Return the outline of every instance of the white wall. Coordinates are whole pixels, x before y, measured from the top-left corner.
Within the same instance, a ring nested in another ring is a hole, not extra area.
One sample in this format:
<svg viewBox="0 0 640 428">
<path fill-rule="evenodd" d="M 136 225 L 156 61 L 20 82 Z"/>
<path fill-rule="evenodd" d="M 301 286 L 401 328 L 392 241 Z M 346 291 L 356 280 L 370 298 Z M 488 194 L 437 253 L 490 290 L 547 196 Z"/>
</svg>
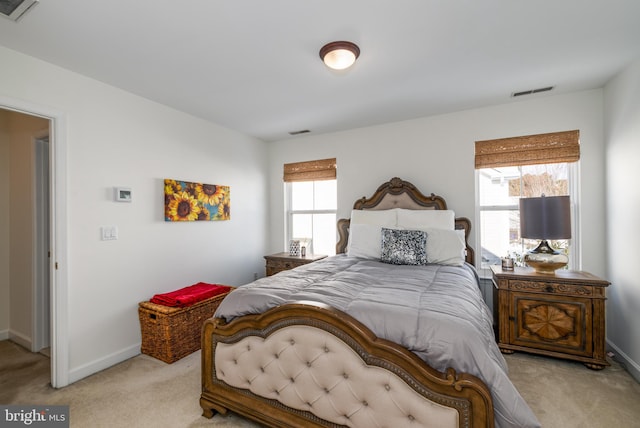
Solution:
<svg viewBox="0 0 640 428">
<path fill-rule="evenodd" d="M 269 203 L 266 184 L 267 148 L 265 143 L 62 69 L 0 47 L 0 96 L 61 111 L 65 118 L 67 159 L 68 271 L 69 379 L 73 381 L 139 353 L 140 333 L 136 305 L 156 293 L 168 291 L 200 281 L 238 285 L 252 280 L 255 272 L 263 275 L 267 225 L 265 213 Z M 172 178 L 231 186 L 231 221 L 172 223 L 163 221 L 163 178 Z M 133 203 L 118 203 L 113 200 L 113 186 L 124 186 L 133 188 Z M 100 241 L 100 228 L 104 225 L 116 225 L 120 231 L 117 241 Z"/>
<path fill-rule="evenodd" d="M 640 239 L 640 190 L 637 185 L 640 180 L 640 88 L 640 59 L 613 79 L 605 88 L 605 121 L 607 204 L 608 267 L 609 279 L 612 283 L 607 292 L 609 300 L 607 304 L 607 334 L 609 343 L 625 361 L 628 368 L 640 382 L 640 323 L 637 318 L 640 313 L 640 277 L 638 273 L 638 253 L 637 246 Z"/>
<path fill-rule="evenodd" d="M 605 275 L 604 248 L 605 241 L 604 222 L 604 157 L 602 121 L 602 89 L 564 95 L 546 96 L 489 107 L 318 136 L 313 135 L 271 143 L 270 152 L 270 195 L 272 199 L 270 225 L 272 233 L 269 242 L 271 251 L 282 251 L 284 230 L 282 168 L 283 163 L 333 157 L 337 157 L 338 191 L 338 217 L 348 217 L 354 201 L 363 196 L 370 196 L 379 184 L 395 176 L 411 182 L 424 192 L 440 194 L 447 200 L 449 208 L 455 210 L 457 216 L 469 217 L 476 225 L 475 209 L 474 141 L 481 140 L 579 129 L 581 146 L 581 225 L 582 268 L 598 275 Z M 470 242 L 475 248 L 475 236 Z"/>
</svg>

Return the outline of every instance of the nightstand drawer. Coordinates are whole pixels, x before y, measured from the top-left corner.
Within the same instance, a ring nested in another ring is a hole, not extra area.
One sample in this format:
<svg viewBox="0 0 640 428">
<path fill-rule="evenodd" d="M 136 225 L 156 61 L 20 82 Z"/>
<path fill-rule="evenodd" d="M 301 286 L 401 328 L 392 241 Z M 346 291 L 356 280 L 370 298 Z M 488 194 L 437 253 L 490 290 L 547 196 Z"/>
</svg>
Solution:
<svg viewBox="0 0 640 428">
<path fill-rule="evenodd" d="M 299 264 L 289 261 L 275 260 L 271 260 L 267 262 L 267 267 L 271 269 L 273 272 L 277 272 L 291 269 L 297 266 L 299 266 Z"/>
<path fill-rule="evenodd" d="M 552 282 L 529 281 L 519 280 L 513 280 L 513 279 L 508 282 L 509 289 L 516 291 L 520 291 L 539 292 L 564 295 L 581 296 L 591 296 L 593 293 L 593 287 L 571 284 Z"/>
</svg>

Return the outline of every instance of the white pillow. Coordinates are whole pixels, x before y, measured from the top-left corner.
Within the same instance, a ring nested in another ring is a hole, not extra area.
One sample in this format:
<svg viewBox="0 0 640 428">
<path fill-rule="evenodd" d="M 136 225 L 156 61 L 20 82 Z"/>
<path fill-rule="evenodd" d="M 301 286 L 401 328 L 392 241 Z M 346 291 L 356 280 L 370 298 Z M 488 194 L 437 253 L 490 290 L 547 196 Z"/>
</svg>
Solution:
<svg viewBox="0 0 640 428">
<path fill-rule="evenodd" d="M 397 226 L 407 229 L 418 229 L 433 228 L 454 230 L 455 224 L 455 213 L 451 210 L 419 210 L 397 209 Z"/>
<path fill-rule="evenodd" d="M 352 210 L 350 224 L 365 224 L 390 227 L 395 227 L 397 223 L 397 209 L 392 209 L 388 210 Z"/>
<path fill-rule="evenodd" d="M 427 237 L 426 250 L 428 263 L 437 264 L 459 266 L 463 265 L 465 260 L 465 234 L 464 230 L 450 230 L 434 228 L 426 228 Z"/>
<path fill-rule="evenodd" d="M 382 226 L 362 223 L 352 223 L 350 226 L 347 254 L 348 256 L 379 260 L 381 257 L 381 234 Z"/>
</svg>

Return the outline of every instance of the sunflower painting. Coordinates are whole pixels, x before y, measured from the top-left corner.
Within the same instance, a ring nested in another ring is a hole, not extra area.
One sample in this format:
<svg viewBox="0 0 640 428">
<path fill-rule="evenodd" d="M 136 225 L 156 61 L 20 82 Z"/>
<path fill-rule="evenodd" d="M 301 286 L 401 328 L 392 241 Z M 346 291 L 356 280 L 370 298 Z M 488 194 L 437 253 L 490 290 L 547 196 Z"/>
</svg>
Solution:
<svg viewBox="0 0 640 428">
<path fill-rule="evenodd" d="M 164 179 L 164 207 L 165 221 L 203 221 L 226 220 L 230 220 L 230 187 L 218 185 L 196 183 L 169 179 Z"/>
</svg>

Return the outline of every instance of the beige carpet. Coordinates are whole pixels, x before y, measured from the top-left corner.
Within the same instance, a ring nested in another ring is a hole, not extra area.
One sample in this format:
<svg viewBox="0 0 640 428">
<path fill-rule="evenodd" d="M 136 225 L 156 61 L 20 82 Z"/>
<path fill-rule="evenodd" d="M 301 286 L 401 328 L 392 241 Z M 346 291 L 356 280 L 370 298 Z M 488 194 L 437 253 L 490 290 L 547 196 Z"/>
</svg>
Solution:
<svg viewBox="0 0 640 428">
<path fill-rule="evenodd" d="M 202 417 L 199 405 L 200 383 L 200 351 L 170 365 L 145 355 L 138 356 L 59 390 L 49 387 L 49 360 L 46 356 L 31 353 L 7 340 L 0 343 L 0 404 L 70 405 L 71 427 L 103 427 L 107 428 L 132 427 L 165 427 L 254 428 L 259 426 L 235 415 L 224 417 L 217 415 L 212 419 Z M 611 428 L 640 427 L 640 385 L 616 362 L 612 360 L 612 366 L 602 371 L 592 371 L 578 363 L 518 353 L 506 356 L 512 380 L 541 422 L 543 427 L 560 428 Z"/>
</svg>

